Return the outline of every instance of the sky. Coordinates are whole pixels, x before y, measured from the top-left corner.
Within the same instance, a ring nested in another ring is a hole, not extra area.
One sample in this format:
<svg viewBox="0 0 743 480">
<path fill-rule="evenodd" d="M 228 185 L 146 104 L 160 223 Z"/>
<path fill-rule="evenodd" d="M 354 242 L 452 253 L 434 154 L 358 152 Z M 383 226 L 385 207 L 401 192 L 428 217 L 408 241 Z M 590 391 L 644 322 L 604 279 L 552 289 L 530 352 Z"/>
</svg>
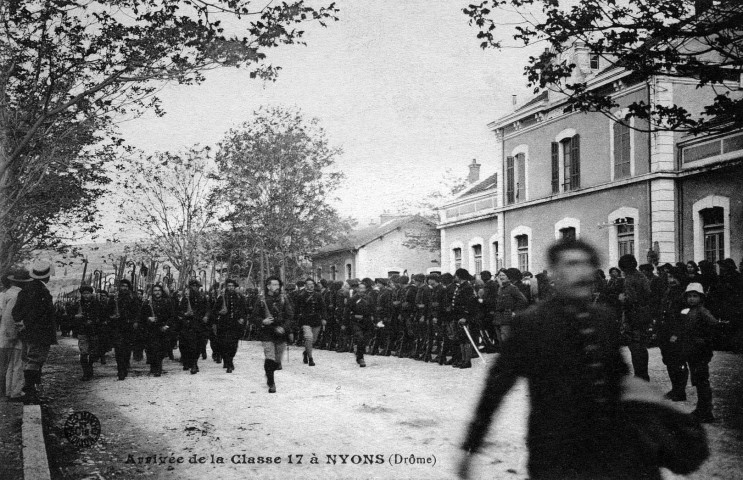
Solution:
<svg viewBox="0 0 743 480">
<path fill-rule="evenodd" d="M 468 17 L 460 10 L 470 2 L 450 0 L 400 0 L 338 1 L 340 21 L 307 29 L 306 46 L 294 45 L 267 51 L 271 61 L 282 68 L 276 83 L 250 79 L 247 70 L 225 69 L 209 72 L 204 83 L 197 86 L 167 86 L 159 93 L 166 115 L 160 118 L 152 114 L 120 124 L 122 136 L 131 144 L 148 153 L 186 148 L 193 144 L 216 145 L 228 130 L 250 119 L 251 113 L 262 105 L 298 107 L 308 116 L 318 118 L 332 146 L 342 147 L 344 154 L 337 159 L 338 168 L 347 175 L 334 203 L 342 215 L 351 216 L 364 222 L 386 210 L 393 211 L 399 202 L 411 196 L 424 196 L 439 183 L 448 170 L 465 177 L 472 158 L 483 164 L 481 178 L 493 173 L 498 156 L 493 135 L 486 124 L 513 110 L 511 95 L 516 94 L 521 102 L 531 96 L 522 72 L 529 52 L 523 49 L 481 50 L 475 28 L 468 26 Z"/>
</svg>

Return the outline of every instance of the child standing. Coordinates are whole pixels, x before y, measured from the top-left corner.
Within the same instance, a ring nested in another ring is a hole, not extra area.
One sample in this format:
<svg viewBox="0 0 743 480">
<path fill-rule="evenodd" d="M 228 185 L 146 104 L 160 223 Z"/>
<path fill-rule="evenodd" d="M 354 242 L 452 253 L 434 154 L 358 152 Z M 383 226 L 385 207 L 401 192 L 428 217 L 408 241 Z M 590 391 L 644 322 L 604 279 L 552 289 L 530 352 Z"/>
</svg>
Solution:
<svg viewBox="0 0 743 480">
<path fill-rule="evenodd" d="M 692 385 L 696 387 L 698 396 L 697 407 L 692 413 L 703 423 L 709 423 L 714 421 L 712 410 L 712 394 L 709 379 L 709 363 L 713 357 L 712 340 L 712 330 L 717 321 L 703 305 L 704 293 L 702 285 L 698 283 L 690 283 L 683 294 L 687 307 L 681 310 L 675 322 L 669 326 L 669 348 L 676 354 L 672 356 L 677 358 L 682 367 L 687 364 L 691 377 Z"/>
</svg>

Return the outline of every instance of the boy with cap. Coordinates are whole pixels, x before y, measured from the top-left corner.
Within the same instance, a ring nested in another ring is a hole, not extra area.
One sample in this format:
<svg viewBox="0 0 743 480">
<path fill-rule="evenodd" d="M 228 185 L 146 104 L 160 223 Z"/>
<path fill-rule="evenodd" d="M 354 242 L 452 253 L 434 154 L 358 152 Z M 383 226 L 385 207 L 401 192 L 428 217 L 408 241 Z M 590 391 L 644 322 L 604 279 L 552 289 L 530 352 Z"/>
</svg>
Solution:
<svg viewBox="0 0 743 480">
<path fill-rule="evenodd" d="M 687 307 L 681 310 L 673 324 L 669 326 L 669 336 L 667 349 L 671 352 L 678 363 L 681 372 L 685 372 L 683 366 L 688 365 L 692 383 L 696 387 L 698 398 L 696 409 L 692 412 L 702 423 L 709 423 L 714 421 L 712 410 L 712 394 L 709 379 L 709 363 L 713 357 L 712 340 L 712 332 L 714 325 L 718 323 L 717 319 L 703 306 L 704 292 L 701 283 L 690 283 L 683 294 Z M 686 381 L 685 374 L 676 381 L 685 385 Z"/>
</svg>

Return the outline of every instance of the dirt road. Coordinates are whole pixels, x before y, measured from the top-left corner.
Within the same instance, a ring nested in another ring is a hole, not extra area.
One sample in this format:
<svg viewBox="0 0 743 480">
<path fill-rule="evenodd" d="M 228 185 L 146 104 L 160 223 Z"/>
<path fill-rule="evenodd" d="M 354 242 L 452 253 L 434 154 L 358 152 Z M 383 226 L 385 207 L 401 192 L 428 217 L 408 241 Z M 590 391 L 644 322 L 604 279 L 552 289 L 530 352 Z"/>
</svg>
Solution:
<svg viewBox="0 0 743 480">
<path fill-rule="evenodd" d="M 96 380 L 85 383 L 78 382 L 77 353 L 72 339 L 61 339 L 61 345 L 54 349 L 46 379 L 46 395 L 53 399 L 46 412 L 51 421 L 50 446 L 55 478 L 113 478 L 212 479 L 402 478 L 454 479 L 459 442 L 483 382 L 485 367 L 463 370 L 388 357 L 367 357 L 368 368 L 358 368 L 351 353 L 315 352 L 316 368 L 302 365 L 301 350 L 293 347 L 277 378 L 278 394 L 268 394 L 262 369 L 262 352 L 256 342 L 241 342 L 234 373 L 228 374 L 211 360 L 201 361 L 201 372 L 194 376 L 181 370 L 180 363 L 165 360 L 165 374 L 159 378 L 149 377 L 145 363 L 135 363 L 133 376 L 122 382 L 116 380 L 115 365 L 96 366 Z M 741 412 L 734 393 L 743 391 L 741 357 L 719 352 L 713 361 L 713 387 L 730 393 L 716 395 L 715 405 L 720 421 L 708 427 L 714 457 L 690 478 L 740 479 L 743 474 Z M 475 456 L 475 478 L 525 479 L 527 454 L 523 441 L 527 414 L 525 384 L 519 383 L 502 406 L 482 455 Z M 61 429 L 69 413 L 82 410 L 94 413 L 101 421 L 102 435 L 95 446 L 77 451 L 64 437 Z M 667 379 L 656 349 L 651 351 L 651 377 L 667 390 Z M 692 393 L 685 407 L 691 410 L 696 399 Z"/>
</svg>

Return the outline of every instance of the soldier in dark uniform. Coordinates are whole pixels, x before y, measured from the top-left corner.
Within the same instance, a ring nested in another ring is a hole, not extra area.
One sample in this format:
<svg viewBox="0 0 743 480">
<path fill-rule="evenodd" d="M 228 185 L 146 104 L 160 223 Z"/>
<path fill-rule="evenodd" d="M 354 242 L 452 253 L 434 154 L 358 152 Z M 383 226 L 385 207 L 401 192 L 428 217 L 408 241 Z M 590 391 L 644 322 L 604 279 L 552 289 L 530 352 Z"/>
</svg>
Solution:
<svg viewBox="0 0 743 480">
<path fill-rule="evenodd" d="M 384 278 L 375 278 L 375 284 L 378 290 L 375 306 L 375 318 L 376 322 L 375 331 L 375 340 L 373 343 L 373 349 L 372 354 L 379 353 L 386 356 L 390 355 L 390 350 L 392 342 L 391 329 L 392 303 L 392 297 L 393 291 L 389 284 L 388 279 Z"/>
<path fill-rule="evenodd" d="M 305 288 L 297 294 L 295 301 L 295 312 L 298 322 L 301 326 L 304 339 L 304 343 L 303 362 L 311 366 L 316 366 L 312 355 L 313 351 L 313 345 L 317 337 L 322 326 L 326 325 L 325 313 L 326 309 L 325 303 L 320 292 L 316 291 L 314 279 L 307 278 L 305 282 Z"/>
<path fill-rule="evenodd" d="M 109 298 L 105 317 L 109 319 L 109 323 L 111 335 L 111 342 L 113 346 L 117 364 L 118 380 L 124 380 L 128 374 L 135 335 L 142 326 L 138 323 L 141 304 L 131 290 L 131 284 L 129 280 L 123 278 L 119 283 L 119 290 L 117 294 Z"/>
<path fill-rule="evenodd" d="M 257 302 L 253 314 L 253 321 L 259 329 L 258 333 L 264 352 L 264 368 L 270 393 L 276 393 L 275 376 L 275 371 L 281 369 L 281 361 L 288 343 L 294 340 L 291 328 L 294 313 L 291 303 L 287 297 L 281 290 L 283 284 L 278 277 L 270 277 L 266 279 L 264 294 Z"/>
<path fill-rule="evenodd" d="M 620 297 L 624 310 L 624 323 L 622 327 L 627 340 L 631 356 L 634 375 L 649 382 L 648 364 L 649 360 L 648 348 L 650 339 L 650 329 L 652 321 L 650 309 L 651 295 L 650 285 L 646 277 L 636 269 L 638 264 L 633 254 L 626 254 L 619 258 L 619 267 L 625 276 L 624 285 L 624 291 Z"/>
<path fill-rule="evenodd" d="M 200 285 L 199 281 L 194 279 L 189 282 L 187 291 L 180 301 L 178 309 L 178 314 L 180 321 L 180 328 L 179 343 L 183 370 L 190 370 L 191 375 L 199 372 L 198 359 L 204 348 L 208 337 L 209 307 L 208 299 L 199 291 Z"/>
<path fill-rule="evenodd" d="M 453 294 L 451 303 L 453 320 L 457 322 L 459 326 L 458 336 L 457 338 L 460 349 L 461 361 L 452 365 L 456 368 L 471 368 L 472 347 L 472 343 L 466 333 L 465 328 L 466 326 L 471 335 L 477 330 L 476 319 L 478 307 L 477 296 L 470 282 L 472 278 L 468 271 L 464 268 L 460 268 L 455 271 L 454 280 L 456 287 Z M 474 335 L 472 340 L 475 340 Z"/>
<path fill-rule="evenodd" d="M 416 304 L 417 288 L 415 284 L 410 284 L 410 278 L 404 275 L 399 278 L 400 290 L 398 300 L 401 302 L 400 307 L 400 324 L 402 336 L 402 344 L 398 353 L 398 357 L 410 357 L 414 355 L 414 345 L 417 322 L 416 314 L 417 310 Z"/>
<path fill-rule="evenodd" d="M 509 276 L 507 271 L 500 271 L 497 277 L 500 286 L 496 297 L 495 318 L 496 330 L 499 344 L 503 343 L 510 333 L 512 318 L 519 311 L 525 309 L 528 305 L 528 301 L 521 291 L 511 281 L 516 278 L 513 273 Z"/>
<path fill-rule="evenodd" d="M 433 353 L 440 354 L 441 340 L 443 332 L 441 330 L 442 320 L 442 314 L 445 307 L 446 300 L 444 287 L 440 283 L 440 275 L 436 274 L 432 274 L 427 277 L 427 287 L 431 292 L 431 296 L 430 307 L 428 311 L 427 324 L 427 333 L 426 331 L 427 342 L 423 360 L 427 362 L 432 361 L 432 357 Z"/>
<path fill-rule="evenodd" d="M 465 452 L 460 463 L 459 474 L 461 478 L 469 478 L 471 455 L 480 449 L 494 413 L 519 376 L 528 380 L 531 405 L 527 441 L 529 451 L 528 476 L 533 479 L 562 479 L 585 480 L 602 478 L 660 480 L 660 474 L 655 458 L 622 421 L 620 399 L 622 378 L 628 370 L 620 351 L 620 341 L 615 321 L 610 311 L 592 304 L 592 287 L 594 271 L 599 262 L 597 252 L 583 241 L 561 241 L 548 249 L 549 264 L 554 273 L 556 297 L 518 314 L 513 323 L 512 334 L 505 339 L 499 356 L 491 368 L 484 389 L 462 446 Z"/>
<path fill-rule="evenodd" d="M 428 323 L 430 320 L 430 313 L 432 298 L 432 290 L 426 283 L 426 277 L 422 274 L 416 274 L 412 276 L 416 291 L 416 296 L 415 300 L 416 312 L 414 318 L 415 322 L 413 323 L 415 338 L 413 352 L 413 358 L 417 360 L 424 360 L 427 349 L 425 345 L 427 341 L 428 327 Z"/>
<path fill-rule="evenodd" d="M 215 332 L 220 351 L 223 359 L 223 367 L 227 369 L 227 373 L 232 373 L 234 370 L 234 357 L 237 351 L 239 340 L 242 336 L 243 330 L 246 323 L 246 319 L 247 311 L 244 300 L 237 291 L 237 282 L 233 280 L 229 279 L 225 282 L 226 288 L 224 294 L 217 299 L 212 315 L 216 317 L 217 321 L 213 328 Z"/>
<path fill-rule="evenodd" d="M 216 363 L 222 363 L 222 356 L 220 346 L 216 332 L 217 316 L 210 313 L 209 334 L 208 341 L 212 351 L 212 360 Z M 210 312 L 215 312 L 215 306 L 219 297 L 219 288 L 216 282 L 213 286 L 209 296 Z"/>
<path fill-rule="evenodd" d="M 104 290 L 97 290 L 95 296 L 101 308 L 101 315 L 100 322 L 97 329 L 98 335 L 98 345 L 96 350 L 90 353 L 90 358 L 91 362 L 100 361 L 101 365 L 105 365 L 107 362 L 107 354 L 112 348 L 111 340 L 112 338 L 111 330 L 108 316 L 106 315 L 109 297 L 108 296 L 108 292 Z"/>
<path fill-rule="evenodd" d="M 141 328 L 136 329 L 133 334 L 131 347 L 133 360 L 138 362 L 143 360 L 146 347 L 147 340 L 146 336 L 147 332 L 144 324 L 141 324 Z M 144 299 L 144 294 L 140 295 L 138 291 L 136 292 L 132 291 L 132 293 L 135 297 L 139 305 L 143 305 Z"/>
<path fill-rule="evenodd" d="M 455 363 L 460 360 L 460 352 L 459 348 L 455 348 L 458 327 L 452 313 L 452 301 L 456 286 L 453 275 L 447 272 L 441 275 L 442 295 L 442 299 L 439 322 L 442 335 L 439 355 L 435 360 L 441 365 L 450 365 Z M 452 355 L 451 360 L 447 362 L 447 355 Z"/>
<path fill-rule="evenodd" d="M 323 279 L 320 281 L 321 287 L 321 293 L 325 307 L 325 317 L 326 323 L 323 327 L 320 333 L 320 340 L 317 348 L 326 349 L 331 349 L 333 342 L 333 332 L 334 298 L 335 292 L 333 289 L 334 282 Z"/>
<path fill-rule="evenodd" d="M 353 337 L 353 342 L 356 348 L 356 361 L 361 368 L 366 366 L 364 355 L 367 342 L 374 330 L 374 305 L 370 293 L 372 287 L 371 281 L 359 283 L 356 291 L 353 295 L 348 304 L 348 324 Z"/>
<path fill-rule="evenodd" d="M 93 379 L 93 364 L 96 353 L 100 350 L 99 343 L 99 330 L 102 319 L 103 308 L 93 294 L 93 288 L 89 286 L 81 286 L 80 291 L 81 297 L 79 302 L 73 306 L 75 324 L 74 328 L 77 334 L 81 368 L 83 372 L 82 381 L 87 381 Z"/>
<path fill-rule="evenodd" d="M 392 290 L 391 331 L 392 343 L 392 349 L 397 356 L 400 356 L 400 350 L 402 347 L 404 336 L 404 325 L 402 321 L 402 304 L 403 286 L 400 282 L 401 275 L 394 274 L 390 278 L 390 286 Z"/>
<path fill-rule="evenodd" d="M 338 337 L 338 346 L 335 352 L 353 352 L 353 344 L 349 327 L 348 318 L 348 312 L 349 304 L 353 289 L 358 286 L 358 282 L 354 279 L 348 279 L 339 290 L 337 295 L 336 318 L 339 324 Z"/>
<path fill-rule="evenodd" d="M 482 288 L 481 305 L 483 322 L 482 327 L 487 339 L 486 346 L 486 353 L 493 353 L 496 347 L 498 337 L 496 332 L 495 319 L 495 315 L 499 285 L 497 281 L 492 278 L 491 271 L 482 271 L 480 275 L 484 283 Z"/>
<path fill-rule="evenodd" d="M 147 304 L 143 306 L 139 325 L 144 326 L 147 361 L 150 365 L 150 373 L 157 377 L 162 375 L 162 362 L 165 356 L 172 352 L 170 336 L 170 330 L 174 329 L 176 318 L 172 300 L 164 295 L 163 287 L 159 284 L 152 287 L 152 297 Z"/>
</svg>

